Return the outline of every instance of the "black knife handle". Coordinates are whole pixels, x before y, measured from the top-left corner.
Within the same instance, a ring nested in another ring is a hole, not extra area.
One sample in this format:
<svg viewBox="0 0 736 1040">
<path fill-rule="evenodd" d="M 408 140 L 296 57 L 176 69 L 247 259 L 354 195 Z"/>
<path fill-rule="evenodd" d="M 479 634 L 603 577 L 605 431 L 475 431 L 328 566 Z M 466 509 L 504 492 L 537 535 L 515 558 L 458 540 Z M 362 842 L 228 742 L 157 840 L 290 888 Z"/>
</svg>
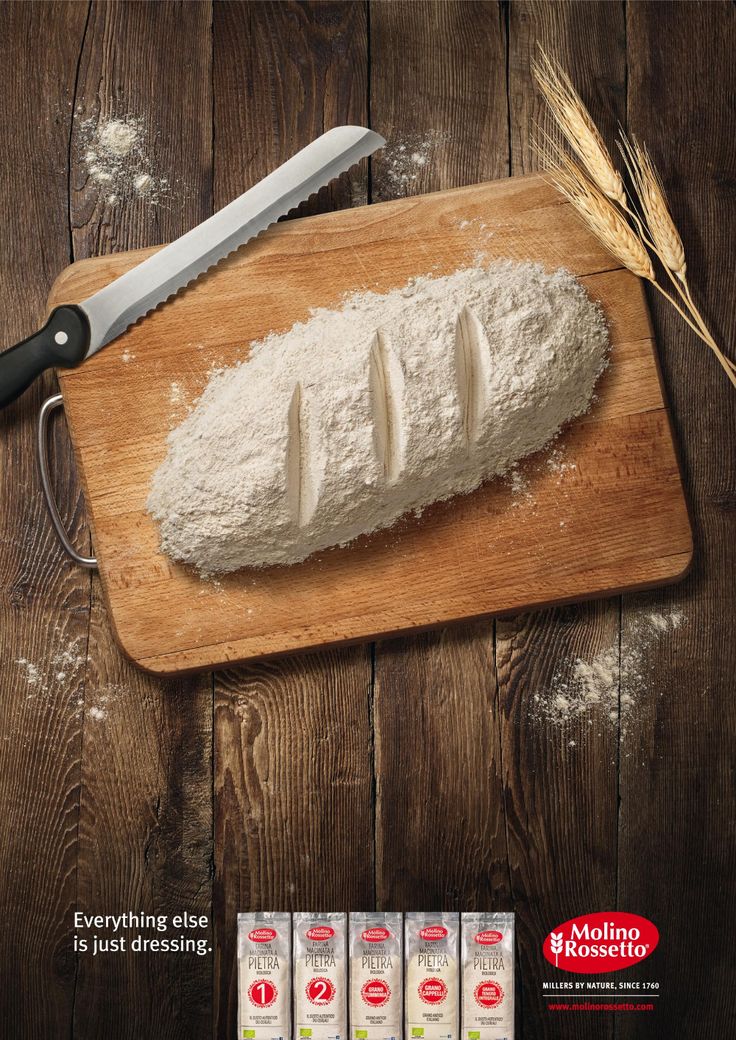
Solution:
<svg viewBox="0 0 736 1040">
<path fill-rule="evenodd" d="M 71 305 L 62 305 L 52 312 L 46 324 L 40 331 L 0 354 L 0 409 L 17 399 L 43 371 L 51 367 L 69 368 L 78 366 L 86 356 L 90 341 L 90 330 L 88 320 L 81 308 Z"/>
</svg>

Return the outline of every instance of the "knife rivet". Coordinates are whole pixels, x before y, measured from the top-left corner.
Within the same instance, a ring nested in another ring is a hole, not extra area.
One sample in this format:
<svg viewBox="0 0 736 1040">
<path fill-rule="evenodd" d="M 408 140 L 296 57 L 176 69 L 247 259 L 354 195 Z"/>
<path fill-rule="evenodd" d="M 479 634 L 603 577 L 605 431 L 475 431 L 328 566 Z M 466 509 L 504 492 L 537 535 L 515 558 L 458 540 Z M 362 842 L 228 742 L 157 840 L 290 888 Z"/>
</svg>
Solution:
<svg viewBox="0 0 736 1040">
<path fill-rule="evenodd" d="M 59 345 L 65 345 L 68 341 L 68 334 L 63 331 L 59 331 L 55 333 L 54 338 L 55 343 Z"/>
</svg>

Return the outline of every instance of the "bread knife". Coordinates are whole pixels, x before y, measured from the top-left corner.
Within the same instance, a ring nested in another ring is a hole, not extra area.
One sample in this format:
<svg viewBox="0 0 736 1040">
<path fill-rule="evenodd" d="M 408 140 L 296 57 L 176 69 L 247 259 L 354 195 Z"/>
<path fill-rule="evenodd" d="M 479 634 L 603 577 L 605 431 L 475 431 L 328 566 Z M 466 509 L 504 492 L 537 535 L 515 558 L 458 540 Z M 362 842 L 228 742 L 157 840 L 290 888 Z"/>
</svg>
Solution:
<svg viewBox="0 0 736 1040">
<path fill-rule="evenodd" d="M 357 126 L 340 126 L 326 132 L 220 211 L 77 305 L 65 304 L 54 309 L 43 329 L 0 354 L 0 409 L 18 398 L 43 371 L 51 367 L 75 368 L 223 259 L 338 176 L 385 144 L 384 139 L 372 130 Z"/>
</svg>

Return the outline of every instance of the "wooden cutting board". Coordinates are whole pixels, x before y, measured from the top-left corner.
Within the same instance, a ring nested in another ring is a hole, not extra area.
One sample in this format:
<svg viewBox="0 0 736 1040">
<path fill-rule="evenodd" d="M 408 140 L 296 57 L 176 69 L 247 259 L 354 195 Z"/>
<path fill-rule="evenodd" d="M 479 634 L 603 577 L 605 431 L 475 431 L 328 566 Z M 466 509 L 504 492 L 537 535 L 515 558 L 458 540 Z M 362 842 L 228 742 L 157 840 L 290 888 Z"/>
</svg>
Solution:
<svg viewBox="0 0 736 1040">
<path fill-rule="evenodd" d="M 691 531 L 658 371 L 651 325 L 641 283 L 604 252 L 558 195 L 535 175 L 282 223 L 239 252 L 77 370 L 59 373 L 64 402 L 84 483 L 103 588 L 120 645 L 133 661 L 154 673 L 179 673 L 271 654 L 394 633 L 413 628 L 641 588 L 678 579 L 688 568 L 692 550 Z M 327 551 L 295 567 L 240 572 L 213 583 L 160 554 L 156 525 L 144 510 L 151 477 L 166 452 L 167 434 L 199 396 L 213 368 L 245 359 L 251 341 L 305 319 L 311 306 L 334 306 L 346 292 L 366 288 L 386 292 L 420 273 L 446 274 L 480 255 L 540 261 L 550 270 L 563 265 L 580 277 L 590 294 L 602 303 L 611 328 L 612 358 L 591 413 L 566 431 L 553 450 L 529 460 L 514 481 L 499 480 L 345 548 Z M 153 251 L 147 250 L 82 261 L 71 266 L 57 279 L 48 304 L 80 301 Z"/>
</svg>

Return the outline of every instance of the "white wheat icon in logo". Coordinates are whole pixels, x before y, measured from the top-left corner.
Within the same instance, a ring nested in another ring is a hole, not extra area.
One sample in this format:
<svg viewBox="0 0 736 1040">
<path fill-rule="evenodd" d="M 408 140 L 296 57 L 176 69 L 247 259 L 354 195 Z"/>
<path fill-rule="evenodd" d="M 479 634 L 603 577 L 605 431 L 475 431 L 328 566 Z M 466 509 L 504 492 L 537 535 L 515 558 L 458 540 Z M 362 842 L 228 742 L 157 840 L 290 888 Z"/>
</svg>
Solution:
<svg viewBox="0 0 736 1040">
<path fill-rule="evenodd" d="M 559 967 L 558 961 L 559 959 L 559 955 L 562 951 L 563 945 L 563 932 L 558 933 L 550 932 L 550 937 L 551 951 L 555 956 L 555 963 L 556 967 Z"/>
</svg>

